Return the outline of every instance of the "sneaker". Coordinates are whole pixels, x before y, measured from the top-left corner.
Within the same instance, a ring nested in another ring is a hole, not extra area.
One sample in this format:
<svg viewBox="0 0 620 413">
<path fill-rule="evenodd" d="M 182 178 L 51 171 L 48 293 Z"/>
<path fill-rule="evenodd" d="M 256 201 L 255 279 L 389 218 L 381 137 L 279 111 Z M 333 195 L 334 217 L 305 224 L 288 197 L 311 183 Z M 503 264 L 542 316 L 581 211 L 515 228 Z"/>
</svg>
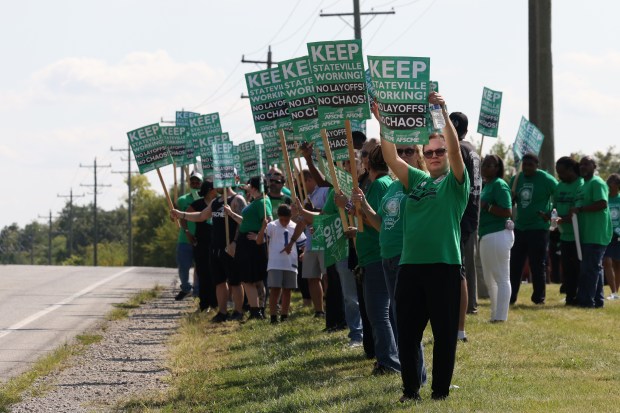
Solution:
<svg viewBox="0 0 620 413">
<path fill-rule="evenodd" d="M 230 317 L 230 320 L 233 321 L 243 321 L 244 314 L 235 310 Z"/>
<path fill-rule="evenodd" d="M 317 318 L 325 318 L 325 312 L 323 311 L 315 311 L 314 317 Z"/>
<path fill-rule="evenodd" d="M 611 295 L 607 297 L 607 300 L 619 300 L 620 298 L 620 296 L 616 293 L 612 293 Z"/>
<path fill-rule="evenodd" d="M 352 340 L 348 343 L 348 347 L 351 348 L 358 348 L 363 346 L 363 342 L 360 340 Z"/>
<path fill-rule="evenodd" d="M 181 291 L 175 296 L 175 300 L 177 301 L 181 301 L 182 300 L 190 294 L 190 292 L 187 292 Z"/>
<path fill-rule="evenodd" d="M 228 315 L 229 314 L 225 313 L 218 312 L 212 319 L 211 321 L 215 323 L 219 323 L 226 322 L 228 319 Z"/>
<path fill-rule="evenodd" d="M 391 374 L 395 374 L 399 373 L 399 372 L 395 370 L 376 363 L 373 369 L 371 374 L 374 376 L 378 376 Z"/>
</svg>

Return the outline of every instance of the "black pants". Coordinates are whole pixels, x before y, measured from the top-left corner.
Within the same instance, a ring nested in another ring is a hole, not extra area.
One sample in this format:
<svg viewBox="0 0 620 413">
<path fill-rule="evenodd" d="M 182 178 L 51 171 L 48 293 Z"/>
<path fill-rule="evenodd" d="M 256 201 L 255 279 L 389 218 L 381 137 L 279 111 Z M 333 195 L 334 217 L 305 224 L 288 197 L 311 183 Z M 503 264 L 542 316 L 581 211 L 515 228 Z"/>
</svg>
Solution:
<svg viewBox="0 0 620 413">
<path fill-rule="evenodd" d="M 193 252 L 197 275 L 198 275 L 200 309 L 205 310 L 209 308 L 217 308 L 217 301 L 215 289 L 213 285 L 210 268 L 209 257 L 210 257 L 209 244 L 208 242 L 199 243 L 194 247 Z"/>
<path fill-rule="evenodd" d="M 568 241 L 561 241 L 561 247 L 562 274 L 566 297 L 566 305 L 572 305 L 576 303 L 576 298 L 580 272 L 580 267 L 581 263 L 578 258 L 577 254 L 576 243 Z"/>
<path fill-rule="evenodd" d="M 521 282 L 521 277 L 526 260 L 529 259 L 529 264 L 532 275 L 533 292 L 531 298 L 532 302 L 539 304 L 545 302 L 546 292 L 546 261 L 549 239 L 549 230 L 529 230 L 523 231 L 514 229 L 515 241 L 511 250 L 510 265 L 510 278 L 512 291 L 510 302 L 512 304 L 516 302 Z"/>
<path fill-rule="evenodd" d="M 420 345 L 426 325 L 430 321 L 434 340 L 432 377 L 432 389 L 434 397 L 443 397 L 449 395 L 449 388 L 454 369 L 457 341 L 461 291 L 461 266 L 445 264 L 406 264 L 401 266 L 395 293 L 398 335 L 398 343 L 404 394 L 410 396 L 419 392 L 421 384 L 418 370 L 420 351 Z"/>
<path fill-rule="evenodd" d="M 326 268 L 327 274 L 327 290 L 325 296 L 325 313 L 326 329 L 333 329 L 344 328 L 346 324 L 344 313 L 344 309 L 342 289 L 338 272 L 337 272 L 335 264 Z"/>
</svg>

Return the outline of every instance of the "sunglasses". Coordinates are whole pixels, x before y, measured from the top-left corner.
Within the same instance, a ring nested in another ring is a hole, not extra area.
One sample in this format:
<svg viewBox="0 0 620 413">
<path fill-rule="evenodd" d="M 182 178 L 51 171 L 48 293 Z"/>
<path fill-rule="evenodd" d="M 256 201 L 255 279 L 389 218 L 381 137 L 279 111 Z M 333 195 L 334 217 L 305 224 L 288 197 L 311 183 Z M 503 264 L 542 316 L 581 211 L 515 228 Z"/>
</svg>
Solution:
<svg viewBox="0 0 620 413">
<path fill-rule="evenodd" d="M 270 179 L 270 181 L 271 183 L 282 184 L 285 182 L 284 179 Z"/>
<path fill-rule="evenodd" d="M 416 150 L 412 148 L 407 148 L 405 149 L 397 149 L 397 154 L 400 156 L 404 155 L 403 154 L 408 157 L 413 156 L 416 152 Z"/>
<path fill-rule="evenodd" d="M 439 158 L 444 156 L 446 154 L 447 150 L 446 148 L 438 148 L 440 149 L 432 150 L 428 150 L 423 152 L 424 157 L 428 159 L 432 159 L 434 154 L 435 155 Z"/>
</svg>

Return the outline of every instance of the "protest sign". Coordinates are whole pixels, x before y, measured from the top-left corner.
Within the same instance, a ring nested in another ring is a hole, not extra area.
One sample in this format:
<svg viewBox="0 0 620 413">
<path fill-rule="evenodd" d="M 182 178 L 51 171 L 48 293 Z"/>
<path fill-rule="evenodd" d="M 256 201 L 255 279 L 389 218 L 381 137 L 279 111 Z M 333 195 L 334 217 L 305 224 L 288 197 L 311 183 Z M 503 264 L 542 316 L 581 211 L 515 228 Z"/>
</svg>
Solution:
<svg viewBox="0 0 620 413">
<path fill-rule="evenodd" d="M 238 146 L 243 173 L 244 179 L 240 180 L 243 182 L 252 177 L 259 176 L 260 160 L 261 157 L 259 152 L 259 148 L 254 141 L 248 141 L 239 144 Z"/>
<path fill-rule="evenodd" d="M 310 69 L 310 64 L 307 56 L 288 60 L 279 63 L 279 69 L 284 85 L 285 95 L 292 124 L 292 129 L 295 134 L 303 136 L 305 140 L 312 141 L 316 141 L 320 140 L 320 131 L 318 119 L 318 114 L 317 101 L 314 88 L 314 77 Z"/>
<path fill-rule="evenodd" d="M 353 181 L 352 175 L 350 173 L 339 167 L 335 167 L 336 177 L 338 181 L 338 185 L 340 189 L 346 197 L 350 199 L 352 195 Z"/>
<path fill-rule="evenodd" d="M 265 156 L 267 163 L 269 166 L 280 162 L 281 154 L 280 142 L 277 131 L 274 128 L 265 132 L 261 133 L 263 139 L 265 151 Z"/>
<path fill-rule="evenodd" d="M 322 238 L 317 236 L 316 249 L 324 251 L 324 257 L 326 268 L 347 257 L 348 253 L 348 244 L 347 239 L 344 234 L 343 224 L 341 218 L 338 214 L 330 214 L 328 215 L 321 215 L 315 216 L 313 221 L 314 233 L 312 242 L 314 251 L 315 239 L 317 233 L 322 234 Z"/>
<path fill-rule="evenodd" d="M 528 121 L 525 117 L 522 117 L 516 139 L 513 145 L 513 152 L 515 163 L 519 163 L 525 153 L 532 153 L 538 155 L 544 138 L 544 136 L 540 130 L 532 123 Z"/>
<path fill-rule="evenodd" d="M 230 140 L 228 133 L 223 133 L 221 134 L 208 136 L 198 139 L 199 154 L 201 158 L 201 163 L 203 171 L 203 175 L 206 177 L 209 176 L 213 176 L 213 162 L 212 145 L 215 143 L 227 142 Z"/>
<path fill-rule="evenodd" d="M 161 132 L 171 155 L 176 166 L 185 166 L 193 163 L 194 162 L 186 157 L 186 140 L 188 131 L 188 127 L 168 126 L 161 126 Z"/>
<path fill-rule="evenodd" d="M 502 98 L 502 92 L 492 90 L 484 86 L 482 98 L 477 132 L 484 136 L 497 137 L 498 133 L 498 127 L 500 115 Z"/>
<path fill-rule="evenodd" d="M 175 125 L 177 126 L 188 127 L 190 126 L 189 121 L 189 119 L 195 117 L 200 116 L 200 114 L 198 113 L 186 111 L 177 111 L 176 114 L 176 120 Z"/>
<path fill-rule="evenodd" d="M 370 118 L 370 113 L 365 78 L 361 40 L 345 40 L 341 41 L 315 42 L 307 45 L 310 64 L 313 73 L 318 106 L 319 126 L 323 128 L 334 128 L 341 125 L 345 119 L 361 120 Z"/>
<path fill-rule="evenodd" d="M 185 136 L 185 158 L 183 162 L 175 161 L 178 165 L 183 166 L 192 164 L 196 162 L 197 150 L 196 151 L 197 146 L 193 138 L 190 136 L 189 131 L 190 124 L 189 119 L 195 117 L 200 116 L 200 114 L 198 113 L 186 111 L 176 111 L 176 119 L 175 126 L 180 127 L 185 127 L 187 132 Z"/>
<path fill-rule="evenodd" d="M 218 143 L 213 143 L 211 147 L 213 159 L 213 186 L 216 188 L 232 187 L 235 183 L 233 146 L 232 142 L 227 141 L 223 141 Z"/>
<path fill-rule="evenodd" d="M 243 165 L 241 161 L 241 155 L 239 151 L 239 147 L 235 144 L 233 147 L 233 157 L 234 161 L 233 164 L 235 171 L 236 176 L 235 177 L 235 183 L 237 183 L 237 181 L 236 177 L 238 176 L 240 182 L 244 182 L 248 180 L 247 179 L 243 169 Z"/>
<path fill-rule="evenodd" d="M 288 105 L 285 99 L 284 85 L 278 68 L 272 68 L 245 74 L 246 83 L 251 106 L 256 133 L 262 133 L 271 129 L 275 126 L 278 128 L 291 127 L 291 122 L 288 110 Z"/>
<path fill-rule="evenodd" d="M 369 68 L 375 95 L 381 117 L 381 132 L 387 141 L 398 144 L 424 144 L 428 142 L 428 137 L 432 131 L 428 114 L 428 97 L 430 85 L 430 59 L 423 57 L 388 57 L 368 56 Z"/>
<path fill-rule="evenodd" d="M 139 170 L 141 174 L 172 164 L 173 161 L 168 148 L 161 132 L 161 126 L 158 124 L 154 124 L 145 126 L 129 132 L 127 134 L 131 148 Z"/>
</svg>

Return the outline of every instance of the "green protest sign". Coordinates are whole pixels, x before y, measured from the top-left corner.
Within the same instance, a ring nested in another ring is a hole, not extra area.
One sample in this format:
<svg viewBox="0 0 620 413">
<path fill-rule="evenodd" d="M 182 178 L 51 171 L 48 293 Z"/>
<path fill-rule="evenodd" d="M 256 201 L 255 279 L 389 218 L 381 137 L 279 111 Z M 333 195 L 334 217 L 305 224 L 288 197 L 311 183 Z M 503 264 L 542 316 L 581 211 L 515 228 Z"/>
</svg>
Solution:
<svg viewBox="0 0 620 413">
<path fill-rule="evenodd" d="M 344 229 L 339 214 L 330 214 L 328 215 L 319 215 L 314 217 L 313 225 L 314 231 L 312 243 L 314 249 L 314 238 L 318 233 L 322 234 L 323 238 L 319 236 L 316 246 L 318 250 L 323 249 L 326 268 L 347 257 L 348 253 L 348 244 L 347 239 L 344 234 Z"/>
<path fill-rule="evenodd" d="M 241 163 L 244 176 L 243 182 L 248 179 L 255 176 L 259 176 L 260 159 L 259 148 L 254 141 L 248 141 L 238 145 Z"/>
<path fill-rule="evenodd" d="M 264 70 L 245 74 L 246 83 L 256 132 L 261 133 L 268 131 L 274 127 L 283 128 L 291 126 L 291 121 L 288 110 L 288 105 L 285 98 L 284 85 L 278 68 L 271 68 Z"/>
<path fill-rule="evenodd" d="M 233 158 L 234 160 L 233 165 L 240 182 L 246 182 L 247 180 L 246 176 L 243 169 L 243 165 L 241 161 L 241 155 L 239 151 L 239 147 L 235 144 L 233 147 Z M 235 184 L 236 182 L 236 176 L 235 178 Z"/>
<path fill-rule="evenodd" d="M 501 108 L 502 92 L 492 90 L 488 88 L 484 87 L 483 90 L 478 127 L 477 132 L 484 136 L 497 137 L 498 133 L 498 127 Z"/>
<path fill-rule="evenodd" d="M 193 157 L 194 157 L 200 154 L 200 147 L 206 145 L 205 139 L 210 136 L 220 135 L 222 131 L 219 113 L 214 113 L 190 117 L 186 120 L 189 124 L 188 138 L 186 145 L 187 151 L 190 152 L 190 143 L 193 148 Z"/>
<path fill-rule="evenodd" d="M 199 154 L 201 158 L 201 162 L 203 171 L 203 174 L 205 177 L 213 175 L 213 162 L 212 145 L 223 142 L 227 142 L 230 140 L 228 133 L 221 134 L 208 136 L 198 139 L 198 144 Z"/>
<path fill-rule="evenodd" d="M 307 44 L 309 59 L 314 80 L 318 106 L 319 126 L 323 128 L 334 128 L 336 124 L 328 122 L 335 121 L 342 124 L 345 119 L 357 120 L 370 119 L 370 112 L 366 87 L 361 40 L 317 42 Z"/>
<path fill-rule="evenodd" d="M 427 115 L 429 110 L 428 99 L 430 84 L 430 58 L 418 57 L 388 57 L 368 56 L 370 74 L 381 119 L 381 131 L 385 140 L 398 144 L 426 144 L 431 131 L 430 119 Z"/>
<path fill-rule="evenodd" d="M 298 58 L 287 60 L 279 63 L 278 67 L 284 84 L 285 95 L 291 119 L 293 132 L 298 135 L 302 135 L 306 140 L 313 141 L 321 140 L 318 116 L 317 101 L 314 88 L 314 77 L 310 69 L 310 64 L 307 56 Z"/>
<path fill-rule="evenodd" d="M 141 174 L 172 164 L 173 161 L 165 141 L 161 133 L 161 128 L 158 123 L 145 126 L 129 132 L 127 134 L 132 151 Z"/>
<path fill-rule="evenodd" d="M 199 113 L 184 111 L 176 111 L 176 121 L 175 125 L 178 127 L 183 127 L 187 128 L 187 132 L 185 138 L 185 158 L 183 163 L 176 162 L 181 166 L 192 164 L 196 163 L 197 149 L 196 151 L 197 146 L 193 138 L 190 136 L 189 131 L 190 124 L 189 119 L 195 117 L 200 116 Z"/>
<path fill-rule="evenodd" d="M 274 129 L 261 133 L 263 139 L 265 151 L 265 158 L 269 166 L 273 164 L 278 163 L 281 156 L 281 152 L 280 143 L 278 132 Z"/>
<path fill-rule="evenodd" d="M 184 166 L 193 163 L 193 161 L 187 157 L 186 146 L 186 140 L 188 132 L 188 127 L 170 126 L 161 126 L 161 132 L 165 142 L 174 161 L 177 166 Z"/>
<path fill-rule="evenodd" d="M 346 130 L 343 125 L 335 128 L 326 129 L 327 138 L 332 155 L 334 161 L 347 160 L 349 159 L 349 156 L 347 142 Z"/>
<path fill-rule="evenodd" d="M 189 121 L 189 119 L 195 117 L 200 116 L 200 114 L 199 113 L 184 111 L 176 111 L 176 120 L 175 125 L 177 126 L 188 127 L 190 126 Z"/>
<path fill-rule="evenodd" d="M 348 172 L 341 168 L 336 166 L 335 169 L 339 187 L 342 192 L 350 199 L 352 195 L 353 181 L 352 175 Z"/>
<path fill-rule="evenodd" d="M 230 187 L 235 184 L 234 161 L 233 146 L 232 142 L 227 141 L 223 141 L 218 143 L 213 143 L 211 147 L 213 158 L 213 184 L 215 188 L 221 188 Z"/>
<path fill-rule="evenodd" d="M 532 153 L 538 155 L 544 138 L 544 136 L 538 128 L 524 117 L 522 117 L 516 139 L 513 145 L 513 153 L 516 164 L 520 161 L 525 153 Z"/>
</svg>

